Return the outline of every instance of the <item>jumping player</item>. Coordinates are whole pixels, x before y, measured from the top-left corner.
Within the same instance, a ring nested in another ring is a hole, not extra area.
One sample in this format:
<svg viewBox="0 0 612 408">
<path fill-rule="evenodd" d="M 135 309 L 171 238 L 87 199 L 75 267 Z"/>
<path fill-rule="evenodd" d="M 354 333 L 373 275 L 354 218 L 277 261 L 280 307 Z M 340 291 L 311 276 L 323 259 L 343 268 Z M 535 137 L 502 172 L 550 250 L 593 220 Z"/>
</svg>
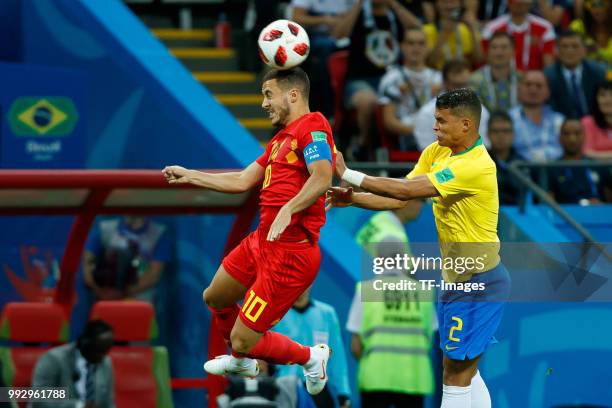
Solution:
<svg viewBox="0 0 612 408">
<path fill-rule="evenodd" d="M 481 264 L 465 271 L 443 269 L 442 275 L 445 282 L 465 282 L 485 286 L 484 293 L 453 290 L 440 290 L 437 307 L 441 338 L 440 345 L 444 353 L 442 408 L 491 408 L 489 392 L 477 368 L 479 359 L 490 343 L 495 342 L 494 334 L 499 324 L 510 284 L 508 272 L 500 261 L 497 231 L 498 215 L 498 190 L 495 165 L 484 146 L 478 132 L 481 109 L 481 104 L 476 94 L 470 89 L 458 89 L 442 94 L 437 98 L 434 130 L 437 140 L 424 150 L 415 167 L 404 179 L 373 177 L 346 168 L 341 155 L 337 157 L 336 172 L 344 180 L 371 193 L 353 193 L 352 189 L 334 188 L 329 192 L 328 205 L 340 207 L 351 205 L 374 210 L 384 210 L 404 207 L 409 199 L 432 197 L 434 214 L 443 259 L 480 258 Z"/>
<path fill-rule="evenodd" d="M 212 174 L 170 165 L 162 170 L 169 183 L 188 183 L 212 190 L 228 193 L 242 193 L 261 183 L 259 227 L 224 258 L 210 285 L 203 293 L 204 300 L 212 312 L 215 323 L 232 351 L 232 355 L 223 355 L 205 363 L 204 368 L 208 373 L 217 375 L 236 374 L 248 377 L 257 376 L 259 369 L 255 359 L 261 359 L 274 364 L 299 364 L 303 366 L 307 389 L 312 395 L 321 392 L 327 382 L 326 367 L 331 351 L 325 343 L 310 347 L 298 344 L 282 334 L 269 331 L 284 315 L 302 293 L 313 283 L 320 266 L 319 231 L 325 221 L 324 194 L 331 185 L 335 160 L 334 142 L 329 124 L 323 115 L 309 110 L 309 78 L 301 68 L 295 68 L 288 70 L 271 70 L 263 77 L 262 88 L 263 100 L 262 107 L 268 114 L 272 124 L 280 130 L 269 142 L 265 151 L 258 159 L 242 171 Z M 242 308 L 236 303 L 244 298 Z"/>
</svg>

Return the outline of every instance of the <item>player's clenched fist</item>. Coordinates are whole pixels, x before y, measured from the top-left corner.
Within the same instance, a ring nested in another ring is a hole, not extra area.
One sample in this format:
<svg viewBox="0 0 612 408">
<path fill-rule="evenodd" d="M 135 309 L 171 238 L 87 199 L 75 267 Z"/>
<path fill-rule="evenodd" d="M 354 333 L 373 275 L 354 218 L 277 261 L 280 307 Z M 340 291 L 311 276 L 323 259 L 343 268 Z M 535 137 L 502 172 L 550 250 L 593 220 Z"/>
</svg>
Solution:
<svg viewBox="0 0 612 408">
<path fill-rule="evenodd" d="M 168 183 L 172 184 L 189 183 L 189 170 L 183 167 L 174 165 L 175 166 L 168 166 L 163 169 L 162 172 Z"/>
</svg>

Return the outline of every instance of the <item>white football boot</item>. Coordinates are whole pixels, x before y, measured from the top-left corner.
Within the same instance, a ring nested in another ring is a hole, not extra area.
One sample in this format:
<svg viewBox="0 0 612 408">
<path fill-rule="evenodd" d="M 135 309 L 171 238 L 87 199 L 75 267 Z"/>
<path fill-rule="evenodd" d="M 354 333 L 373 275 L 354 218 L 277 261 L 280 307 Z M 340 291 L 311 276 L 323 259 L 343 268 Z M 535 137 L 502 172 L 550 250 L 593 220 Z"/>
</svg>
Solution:
<svg viewBox="0 0 612 408">
<path fill-rule="evenodd" d="M 303 367 L 304 374 L 306 382 L 306 387 L 309 394 L 314 395 L 319 394 L 324 388 L 327 382 L 328 378 L 326 371 L 327 367 L 326 366 L 331 354 L 331 350 L 327 344 L 317 344 L 316 346 L 310 347 L 310 359 Z"/>
<path fill-rule="evenodd" d="M 210 374 L 222 376 L 230 374 L 233 374 L 245 377 L 256 377 L 259 373 L 259 365 L 257 360 L 249 358 L 237 358 L 231 355 L 220 355 L 211 360 L 207 361 L 203 366 L 204 370 Z"/>
</svg>

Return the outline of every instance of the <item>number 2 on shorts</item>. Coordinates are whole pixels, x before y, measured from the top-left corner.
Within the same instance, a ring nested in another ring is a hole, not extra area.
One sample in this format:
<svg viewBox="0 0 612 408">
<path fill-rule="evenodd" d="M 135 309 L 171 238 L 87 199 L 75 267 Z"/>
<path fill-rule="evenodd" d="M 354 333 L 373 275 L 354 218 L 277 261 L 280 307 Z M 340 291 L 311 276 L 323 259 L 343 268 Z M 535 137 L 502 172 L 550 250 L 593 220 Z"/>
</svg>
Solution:
<svg viewBox="0 0 612 408">
<path fill-rule="evenodd" d="M 459 338 L 453 336 L 453 333 L 455 330 L 460 331 L 462 330 L 463 323 L 461 318 L 454 316 L 450 319 L 457 322 L 456 326 L 451 327 L 449 334 L 449 340 L 457 342 L 461 342 Z"/>
<path fill-rule="evenodd" d="M 250 290 L 249 296 L 247 300 L 244 304 L 241 310 L 248 319 L 253 322 L 256 322 L 267 305 L 267 303 L 258 296 L 257 297 L 253 290 Z"/>
</svg>

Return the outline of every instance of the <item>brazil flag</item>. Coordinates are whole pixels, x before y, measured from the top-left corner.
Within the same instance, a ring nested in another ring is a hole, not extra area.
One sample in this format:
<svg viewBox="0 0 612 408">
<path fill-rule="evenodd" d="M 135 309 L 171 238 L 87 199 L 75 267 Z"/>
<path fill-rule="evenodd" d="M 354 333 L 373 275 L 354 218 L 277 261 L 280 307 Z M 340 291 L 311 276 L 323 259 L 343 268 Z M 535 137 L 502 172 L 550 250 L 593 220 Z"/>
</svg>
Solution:
<svg viewBox="0 0 612 408">
<path fill-rule="evenodd" d="M 22 136 L 64 136 L 70 134 L 76 125 L 78 118 L 78 114 L 74 104 L 70 98 L 64 97 L 52 97 L 22 97 L 15 100 L 9 111 L 9 121 L 11 129 L 15 135 Z"/>
</svg>

